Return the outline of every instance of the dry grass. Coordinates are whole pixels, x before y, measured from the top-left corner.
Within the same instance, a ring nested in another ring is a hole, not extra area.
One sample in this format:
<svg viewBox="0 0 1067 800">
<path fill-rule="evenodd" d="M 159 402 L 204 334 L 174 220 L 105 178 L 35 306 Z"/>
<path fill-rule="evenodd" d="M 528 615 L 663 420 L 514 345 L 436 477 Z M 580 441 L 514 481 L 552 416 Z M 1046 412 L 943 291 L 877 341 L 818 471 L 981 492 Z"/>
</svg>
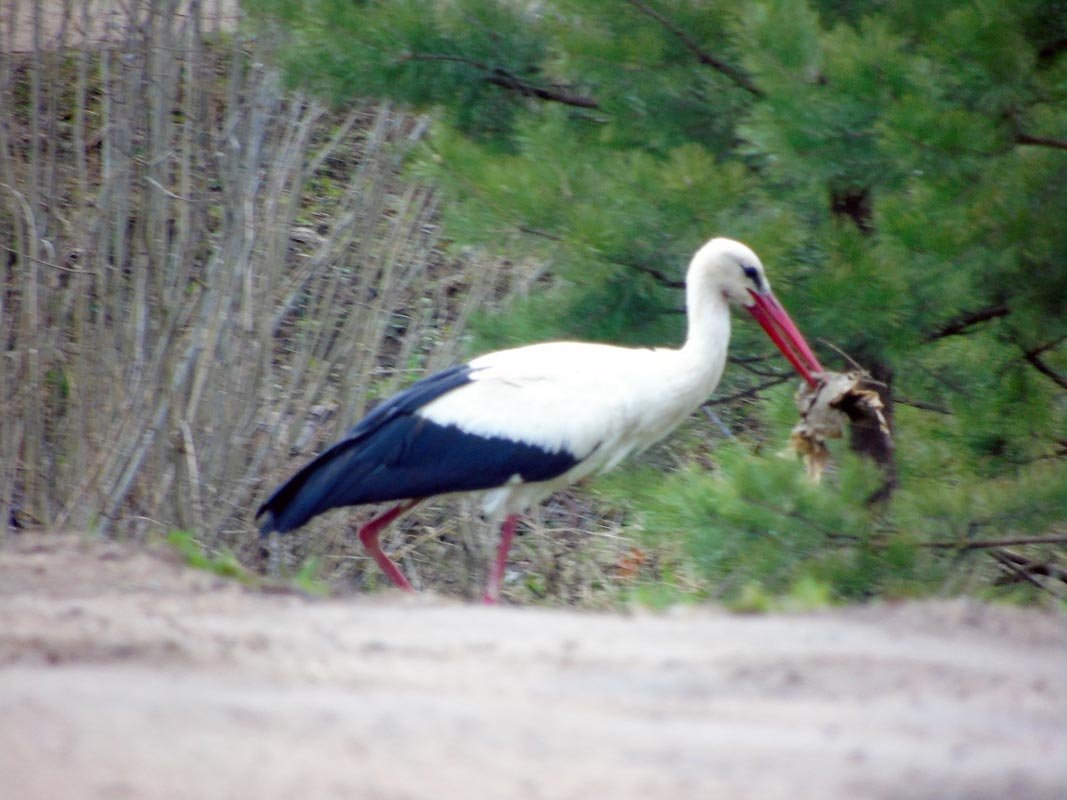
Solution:
<svg viewBox="0 0 1067 800">
<path fill-rule="evenodd" d="M 104 535 L 139 540 L 178 528 L 192 531 L 208 549 L 227 547 L 252 564 L 262 557 L 250 517 L 266 492 L 362 414 L 374 399 L 460 356 L 466 320 L 474 309 L 505 301 L 517 276 L 515 265 L 478 253 L 454 261 L 441 254 L 436 193 L 401 176 L 401 161 L 424 133 L 424 121 L 384 105 L 334 113 L 310 98 L 282 91 L 254 42 L 212 34 L 199 6 L 133 4 L 109 16 L 107 37 L 77 35 L 97 6 L 77 0 L 63 7 L 73 24 L 52 28 L 24 54 L 26 6 L 18 26 L 7 16 L 0 44 L 0 245 L 4 249 L 0 285 L 0 512 L 26 525 L 94 530 Z M 394 533 L 390 543 L 417 583 L 472 595 L 488 549 L 485 527 L 471 514 L 431 508 Z M 591 559 L 573 559 L 566 542 L 588 535 L 593 513 L 572 513 L 564 533 L 550 540 L 537 523 L 516 554 L 539 577 L 527 595 L 586 600 L 617 552 L 610 529 Z M 286 540 L 283 570 L 317 557 L 320 576 L 361 586 L 366 562 L 338 513 Z"/>
</svg>

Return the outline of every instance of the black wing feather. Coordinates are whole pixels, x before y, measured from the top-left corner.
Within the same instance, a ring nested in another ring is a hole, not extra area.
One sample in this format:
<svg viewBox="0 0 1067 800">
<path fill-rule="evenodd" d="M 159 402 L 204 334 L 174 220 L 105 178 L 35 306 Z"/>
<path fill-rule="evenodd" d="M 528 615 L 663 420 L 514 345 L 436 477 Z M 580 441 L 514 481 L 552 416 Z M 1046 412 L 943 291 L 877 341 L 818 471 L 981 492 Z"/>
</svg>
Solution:
<svg viewBox="0 0 1067 800">
<path fill-rule="evenodd" d="M 322 512 L 335 507 L 426 497 L 439 494 L 487 489 L 503 485 L 516 474 L 526 481 L 541 481 L 560 475 L 579 462 L 576 456 L 566 451 L 549 451 L 537 446 L 500 437 L 485 437 L 463 431 L 455 426 L 437 424 L 415 413 L 425 404 L 470 382 L 471 367 L 463 364 L 421 380 L 378 406 L 347 433 L 345 438 L 319 455 L 270 496 L 257 512 L 257 518 L 266 514 L 260 532 L 291 531 Z"/>
</svg>

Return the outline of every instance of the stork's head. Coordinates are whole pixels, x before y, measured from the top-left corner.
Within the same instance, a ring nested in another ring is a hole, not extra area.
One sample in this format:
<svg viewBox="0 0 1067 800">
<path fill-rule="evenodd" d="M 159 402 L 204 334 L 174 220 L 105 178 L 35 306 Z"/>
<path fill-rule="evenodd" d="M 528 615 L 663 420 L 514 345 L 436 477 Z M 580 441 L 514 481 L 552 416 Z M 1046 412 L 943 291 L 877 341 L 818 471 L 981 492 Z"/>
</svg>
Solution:
<svg viewBox="0 0 1067 800">
<path fill-rule="evenodd" d="M 697 272 L 700 280 L 712 291 L 718 291 L 728 300 L 743 305 L 759 323 L 805 381 L 814 387 L 818 374 L 824 371 L 805 339 L 772 292 L 760 259 L 749 247 L 739 242 L 724 238 L 715 238 L 706 243 L 694 256 L 690 269 L 690 281 Z"/>
<path fill-rule="evenodd" d="M 753 293 L 768 293 L 770 289 L 762 263 L 757 255 L 746 244 L 726 238 L 715 238 L 706 243 L 693 257 L 693 267 L 702 272 L 710 289 L 721 292 L 728 300 L 750 307 L 754 302 Z"/>
</svg>

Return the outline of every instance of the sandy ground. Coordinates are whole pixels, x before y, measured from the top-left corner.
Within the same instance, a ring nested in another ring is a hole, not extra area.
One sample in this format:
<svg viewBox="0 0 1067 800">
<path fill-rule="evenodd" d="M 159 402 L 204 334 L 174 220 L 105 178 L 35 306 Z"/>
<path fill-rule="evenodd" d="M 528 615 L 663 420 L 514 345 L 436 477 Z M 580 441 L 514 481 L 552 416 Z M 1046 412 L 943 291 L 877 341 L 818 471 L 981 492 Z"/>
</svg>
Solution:
<svg viewBox="0 0 1067 800">
<path fill-rule="evenodd" d="M 185 568 L 169 553 L 66 536 L 21 535 L 0 545 L 0 796 L 22 798 L 611 798 L 1067 798 L 1067 621 L 1051 614 L 957 602 L 900 605 L 799 615 L 741 616 L 705 609 L 666 614 L 594 614 L 509 607 L 491 608 L 392 593 L 342 601 L 255 592 Z"/>
</svg>

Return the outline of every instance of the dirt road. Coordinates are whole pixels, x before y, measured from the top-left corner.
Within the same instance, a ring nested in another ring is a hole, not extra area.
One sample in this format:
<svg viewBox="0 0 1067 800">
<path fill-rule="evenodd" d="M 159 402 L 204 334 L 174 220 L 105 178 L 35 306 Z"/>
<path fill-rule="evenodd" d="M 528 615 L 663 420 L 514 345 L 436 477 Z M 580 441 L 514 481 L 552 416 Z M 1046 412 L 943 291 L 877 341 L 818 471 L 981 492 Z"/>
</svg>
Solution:
<svg viewBox="0 0 1067 800">
<path fill-rule="evenodd" d="M 493 798 L 938 798 L 1067 798 L 1067 626 L 1063 617 L 956 602 L 914 604 L 803 615 L 738 616 L 712 610 L 626 616 L 517 608 L 490 608 L 391 594 L 339 602 L 253 592 L 182 567 L 171 555 L 72 537 L 19 535 L 0 547 L 0 794 L 5 798 Z"/>
</svg>

